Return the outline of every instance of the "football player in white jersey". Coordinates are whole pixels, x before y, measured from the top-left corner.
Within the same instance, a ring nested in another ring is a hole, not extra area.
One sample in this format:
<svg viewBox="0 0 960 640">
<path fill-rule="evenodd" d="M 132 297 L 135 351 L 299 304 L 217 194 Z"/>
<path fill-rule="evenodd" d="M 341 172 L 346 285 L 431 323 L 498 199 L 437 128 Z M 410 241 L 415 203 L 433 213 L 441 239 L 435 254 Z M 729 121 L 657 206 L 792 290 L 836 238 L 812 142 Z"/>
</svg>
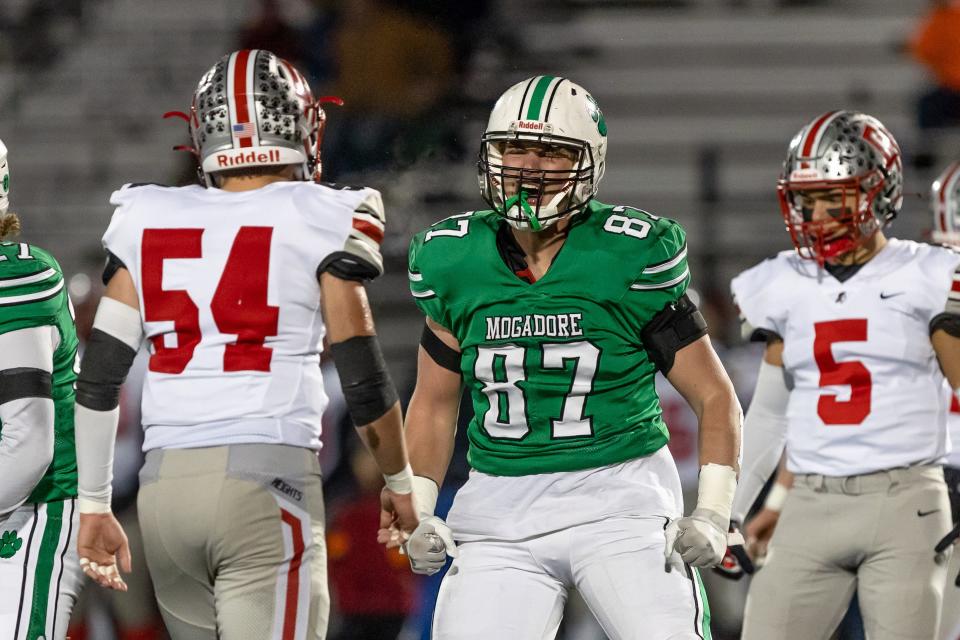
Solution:
<svg viewBox="0 0 960 640">
<path fill-rule="evenodd" d="M 745 611 L 743 639 L 817 639 L 829 637 L 839 623 L 856 589 L 868 638 L 934 638 L 938 624 L 946 570 L 931 549 L 950 528 L 949 504 L 941 465 L 948 448 L 944 375 L 955 389 L 960 383 L 960 304 L 959 254 L 945 248 L 885 237 L 883 230 L 899 212 L 902 201 L 902 159 L 896 140 L 877 118 L 841 109 L 822 114 L 803 127 L 790 144 L 778 188 L 784 220 L 795 247 L 738 275 L 731 284 L 747 333 L 767 342 L 755 393 L 745 422 L 743 470 L 732 517 L 742 519 L 780 458 L 785 442 L 787 472 L 795 478 L 768 548 L 764 568 L 754 577 Z"/>
<path fill-rule="evenodd" d="M 81 566 L 102 586 L 124 588 L 116 563 L 129 572 L 131 561 L 124 534 L 110 511 L 112 458 L 119 388 L 142 341 L 147 339 L 150 358 L 144 384 L 142 411 L 146 457 L 137 504 L 147 560 L 165 625 L 174 639 L 324 638 L 328 613 L 321 472 L 317 459 L 322 413 L 327 403 L 319 364 L 323 342 L 328 343 L 352 417 L 387 480 L 384 498 L 400 529 L 415 528 L 410 471 L 403 441 L 399 403 L 379 348 L 362 281 L 381 275 L 384 214 L 379 193 L 371 189 L 344 189 L 318 184 L 324 114 L 301 74 L 284 60 L 265 50 L 240 50 L 225 56 L 200 79 L 187 120 L 205 184 L 178 188 L 127 185 L 111 197 L 116 210 L 103 239 L 109 258 L 104 277 L 107 286 L 82 363 L 77 392 Z"/>
<path fill-rule="evenodd" d="M 934 216 L 931 240 L 960 249 L 960 161 L 955 161 L 945 168 L 931 186 L 931 209 Z M 952 446 L 944 471 L 947 483 L 954 524 L 960 522 L 960 404 L 955 394 L 951 394 L 949 413 L 947 419 Z M 960 553 L 954 552 L 949 566 L 944 600 L 940 637 L 944 640 L 957 640 L 960 636 L 960 589 L 953 584 L 960 571 Z M 952 536 L 948 543 L 957 540 Z"/>
</svg>

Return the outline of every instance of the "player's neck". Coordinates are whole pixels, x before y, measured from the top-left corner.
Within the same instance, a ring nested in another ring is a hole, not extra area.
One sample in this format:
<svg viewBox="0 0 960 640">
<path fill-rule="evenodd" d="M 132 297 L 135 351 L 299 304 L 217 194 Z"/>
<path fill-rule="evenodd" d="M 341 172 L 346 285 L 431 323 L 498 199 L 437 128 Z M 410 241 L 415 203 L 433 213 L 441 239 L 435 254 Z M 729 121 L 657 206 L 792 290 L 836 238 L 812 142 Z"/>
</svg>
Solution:
<svg viewBox="0 0 960 640">
<path fill-rule="evenodd" d="M 289 181 L 293 179 L 292 171 L 284 171 L 276 174 L 267 174 L 242 176 L 233 176 L 225 177 L 219 181 L 218 188 L 225 191 L 234 192 L 241 192 L 255 190 L 276 182 Z"/>
<path fill-rule="evenodd" d="M 543 277 L 566 240 L 570 224 L 570 218 L 565 218 L 539 232 L 521 230 L 511 227 L 510 231 L 527 259 L 528 267 L 537 279 Z"/>
</svg>

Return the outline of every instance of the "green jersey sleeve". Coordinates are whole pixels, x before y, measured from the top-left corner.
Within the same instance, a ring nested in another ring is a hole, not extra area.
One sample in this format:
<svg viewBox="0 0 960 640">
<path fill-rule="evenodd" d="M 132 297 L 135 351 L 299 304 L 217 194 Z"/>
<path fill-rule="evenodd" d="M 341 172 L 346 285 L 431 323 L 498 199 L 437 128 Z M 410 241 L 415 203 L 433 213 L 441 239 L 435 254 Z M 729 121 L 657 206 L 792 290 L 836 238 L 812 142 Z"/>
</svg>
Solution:
<svg viewBox="0 0 960 640">
<path fill-rule="evenodd" d="M 472 212 L 449 217 L 416 234 L 411 241 L 408 254 L 408 276 L 411 293 L 418 308 L 428 317 L 448 330 L 454 330 L 450 310 L 444 301 L 444 288 L 450 288 L 451 283 L 460 283 L 463 275 L 458 272 L 457 252 L 450 254 L 450 247 L 443 248 L 435 242 L 439 239 L 443 243 L 444 239 L 461 238 L 467 235 Z"/>
<path fill-rule="evenodd" d="M 681 297 L 687 290 L 691 277 L 687 261 L 686 233 L 680 224 L 665 218 L 656 218 L 650 233 L 650 242 L 635 265 L 635 278 L 623 296 L 624 307 L 633 311 L 630 315 L 634 320 L 633 324 L 638 338 L 643 328 L 652 317 L 666 306 Z"/>
<path fill-rule="evenodd" d="M 0 243 L 0 333 L 44 325 L 56 325 L 66 296 L 64 278 L 59 264 L 49 253 L 37 247 L 24 243 L 9 243 Z"/>
</svg>

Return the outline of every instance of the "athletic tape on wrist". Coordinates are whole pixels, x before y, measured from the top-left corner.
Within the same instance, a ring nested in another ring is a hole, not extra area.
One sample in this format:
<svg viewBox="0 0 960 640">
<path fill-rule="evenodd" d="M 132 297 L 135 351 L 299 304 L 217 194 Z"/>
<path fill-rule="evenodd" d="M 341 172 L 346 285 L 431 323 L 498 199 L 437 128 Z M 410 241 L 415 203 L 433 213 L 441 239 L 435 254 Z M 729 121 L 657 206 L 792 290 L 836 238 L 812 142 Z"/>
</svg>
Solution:
<svg viewBox="0 0 960 640">
<path fill-rule="evenodd" d="M 413 490 L 413 483 L 412 485 L 413 475 L 412 468 L 409 463 L 400 471 L 394 474 L 382 474 L 386 483 L 387 488 L 398 494 L 410 494 Z"/>
<path fill-rule="evenodd" d="M 111 504 L 89 499 L 81 496 L 77 500 L 77 505 L 78 509 L 81 514 L 100 514 L 111 513 Z"/>
<path fill-rule="evenodd" d="M 439 486 L 434 480 L 428 477 L 415 475 L 412 480 L 413 485 L 414 505 L 420 519 L 434 515 L 439 492 Z"/>
<path fill-rule="evenodd" d="M 764 501 L 764 508 L 774 511 L 780 512 L 789 493 L 789 489 L 783 485 L 777 482 L 774 482 Z"/>
<path fill-rule="evenodd" d="M 731 466 L 709 463 L 701 467 L 699 477 L 697 508 L 709 509 L 720 515 L 726 520 L 730 519 L 732 504 L 737 484 L 736 473 Z"/>
</svg>

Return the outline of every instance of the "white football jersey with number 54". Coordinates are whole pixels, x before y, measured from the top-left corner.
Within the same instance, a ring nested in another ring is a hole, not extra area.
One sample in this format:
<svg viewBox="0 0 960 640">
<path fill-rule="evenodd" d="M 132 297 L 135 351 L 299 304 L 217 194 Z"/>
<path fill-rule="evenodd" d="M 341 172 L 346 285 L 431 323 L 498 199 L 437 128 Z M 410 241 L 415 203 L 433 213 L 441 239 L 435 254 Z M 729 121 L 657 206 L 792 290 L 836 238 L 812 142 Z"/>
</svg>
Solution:
<svg viewBox="0 0 960 640">
<path fill-rule="evenodd" d="M 794 251 L 784 251 L 737 276 L 732 283 L 734 298 L 750 328 L 775 333 L 784 340 L 783 364 L 792 386 L 787 413 L 787 465 L 790 472 L 845 476 L 917 464 L 942 462 L 950 446 L 947 432 L 948 392 L 930 340 L 930 321 L 945 309 L 960 259 L 960 254 L 942 247 L 891 238 L 884 249 L 843 283 L 813 262 L 799 258 Z"/>
<path fill-rule="evenodd" d="M 318 360 L 325 331 L 321 316 L 318 270 L 331 265 L 372 278 L 382 272 L 383 210 L 379 193 L 371 189 L 339 189 L 307 182 L 277 182 L 256 190 L 235 192 L 199 187 L 127 186 L 113 194 L 111 201 L 117 208 L 102 243 L 129 270 L 139 295 L 140 309 L 150 354 L 142 401 L 144 449 L 197 447 L 244 443 L 276 443 L 319 449 L 321 416 L 326 404 Z"/>
</svg>

